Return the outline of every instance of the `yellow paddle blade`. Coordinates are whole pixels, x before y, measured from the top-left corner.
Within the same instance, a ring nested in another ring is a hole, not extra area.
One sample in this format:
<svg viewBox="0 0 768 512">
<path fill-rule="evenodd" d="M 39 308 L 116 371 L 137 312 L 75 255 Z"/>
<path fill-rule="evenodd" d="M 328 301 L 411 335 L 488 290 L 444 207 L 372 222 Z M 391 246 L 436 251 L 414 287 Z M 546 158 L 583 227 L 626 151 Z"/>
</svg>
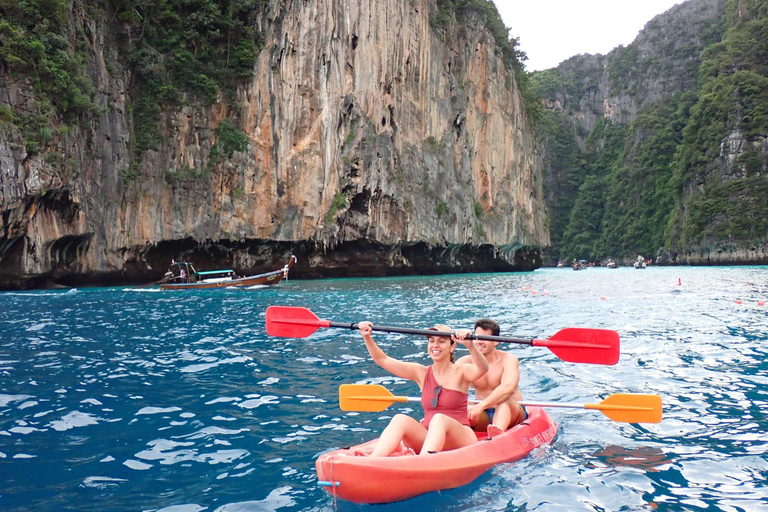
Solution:
<svg viewBox="0 0 768 512">
<path fill-rule="evenodd" d="M 614 421 L 620 422 L 637 423 L 659 423 L 662 419 L 662 401 L 660 395 L 644 394 L 625 394 L 619 393 L 610 396 L 598 404 L 585 404 L 584 409 L 596 409 L 601 411 L 605 415 Z"/>
<path fill-rule="evenodd" d="M 342 384 L 339 389 L 339 398 L 340 408 L 345 411 L 376 412 L 383 411 L 396 402 L 405 402 L 408 400 L 404 397 L 396 397 L 384 387 L 379 385 L 349 384 Z"/>
</svg>

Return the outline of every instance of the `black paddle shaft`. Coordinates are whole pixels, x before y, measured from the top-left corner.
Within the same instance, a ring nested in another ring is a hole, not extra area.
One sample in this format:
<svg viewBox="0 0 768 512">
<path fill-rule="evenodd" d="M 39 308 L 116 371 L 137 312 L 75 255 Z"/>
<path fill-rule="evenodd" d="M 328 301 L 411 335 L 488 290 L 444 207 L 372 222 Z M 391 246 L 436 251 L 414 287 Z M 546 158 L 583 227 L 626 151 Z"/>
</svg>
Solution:
<svg viewBox="0 0 768 512">
<path fill-rule="evenodd" d="M 382 326 L 372 326 L 370 328 L 374 331 L 430 336 L 440 336 L 449 337 L 454 333 L 427 329 L 418 329 Z M 479 335 L 471 333 L 465 339 L 522 344 L 533 346 L 533 339 L 527 339 L 515 338 L 487 335 Z M 328 322 L 328 327 L 341 328 L 355 330 L 359 329 L 359 325 L 355 323 Z"/>
</svg>

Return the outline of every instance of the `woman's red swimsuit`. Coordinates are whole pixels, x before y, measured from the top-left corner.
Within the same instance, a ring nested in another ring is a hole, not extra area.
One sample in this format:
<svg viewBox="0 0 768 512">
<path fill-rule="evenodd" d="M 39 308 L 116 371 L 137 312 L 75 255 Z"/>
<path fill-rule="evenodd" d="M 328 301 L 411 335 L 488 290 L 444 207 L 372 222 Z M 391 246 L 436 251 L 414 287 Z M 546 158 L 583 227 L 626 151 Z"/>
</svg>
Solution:
<svg viewBox="0 0 768 512">
<path fill-rule="evenodd" d="M 437 397 L 437 403 L 436 407 L 432 407 L 432 401 L 435 396 L 435 389 L 439 386 L 433 373 L 432 365 L 430 365 L 425 377 L 422 390 L 421 403 L 424 410 L 425 416 L 421 423 L 427 429 L 431 420 L 435 414 L 440 413 L 455 419 L 463 425 L 469 426 L 468 411 L 467 407 L 468 401 L 468 395 L 467 393 L 442 387 Z"/>
</svg>

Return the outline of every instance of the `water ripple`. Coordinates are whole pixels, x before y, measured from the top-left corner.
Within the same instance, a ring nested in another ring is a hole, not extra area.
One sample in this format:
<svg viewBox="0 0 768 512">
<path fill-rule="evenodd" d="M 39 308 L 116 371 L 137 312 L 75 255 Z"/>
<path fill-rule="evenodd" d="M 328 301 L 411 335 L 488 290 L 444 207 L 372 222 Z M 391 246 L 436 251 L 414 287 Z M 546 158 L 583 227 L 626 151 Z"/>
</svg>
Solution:
<svg viewBox="0 0 768 512">
<path fill-rule="evenodd" d="M 375 438 L 396 411 L 420 415 L 418 406 L 405 404 L 377 413 L 342 412 L 337 405 L 340 383 L 380 383 L 398 395 L 418 395 L 414 384 L 390 376 L 371 363 L 359 334 L 349 329 L 322 329 L 305 339 L 271 338 L 264 333 L 264 309 L 273 304 L 308 307 L 320 317 L 344 323 L 369 319 L 380 325 L 427 327 L 437 323 L 469 327 L 478 316 L 498 319 L 504 334 L 523 338 L 551 336 L 565 326 L 618 329 L 622 343 L 622 358 L 613 368 L 565 363 L 545 348 L 506 346 L 521 359 L 521 384 L 526 400 L 596 402 L 616 392 L 658 393 L 664 400 L 665 420 L 656 426 L 614 423 L 597 411 L 551 410 L 561 429 L 555 442 L 517 463 L 498 466 L 468 486 L 379 507 L 382 511 L 409 510 L 731 510 L 768 511 L 764 482 L 768 477 L 768 315 L 757 303 L 766 298 L 766 267 L 717 268 L 546 270 L 529 273 L 385 279 L 347 279 L 281 283 L 277 288 L 177 293 L 130 289 L 88 289 L 0 294 L 0 471 L 5 479 L 0 501 L 3 510 L 87 509 L 95 501 L 112 510 L 162 510 L 166 512 L 361 509 L 334 499 L 316 486 L 314 462 L 319 453 Z M 377 341 L 391 356 L 425 363 L 425 341 L 418 336 L 376 334 Z"/>
</svg>

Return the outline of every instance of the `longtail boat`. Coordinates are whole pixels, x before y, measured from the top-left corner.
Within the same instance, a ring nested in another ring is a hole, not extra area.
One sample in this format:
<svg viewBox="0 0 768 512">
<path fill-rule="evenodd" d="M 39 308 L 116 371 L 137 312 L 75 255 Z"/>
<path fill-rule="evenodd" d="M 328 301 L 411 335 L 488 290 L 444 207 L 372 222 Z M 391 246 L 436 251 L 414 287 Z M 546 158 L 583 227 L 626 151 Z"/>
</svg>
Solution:
<svg viewBox="0 0 768 512">
<path fill-rule="evenodd" d="M 178 290 L 201 289 L 235 287 L 247 287 L 259 285 L 275 285 L 288 276 L 289 271 L 298 259 L 292 254 L 288 263 L 281 269 L 261 274 L 243 277 L 238 276 L 233 270 L 227 269 L 204 271 L 197 271 L 190 262 L 173 262 L 164 279 L 160 284 L 160 288 L 164 290 Z"/>
</svg>

